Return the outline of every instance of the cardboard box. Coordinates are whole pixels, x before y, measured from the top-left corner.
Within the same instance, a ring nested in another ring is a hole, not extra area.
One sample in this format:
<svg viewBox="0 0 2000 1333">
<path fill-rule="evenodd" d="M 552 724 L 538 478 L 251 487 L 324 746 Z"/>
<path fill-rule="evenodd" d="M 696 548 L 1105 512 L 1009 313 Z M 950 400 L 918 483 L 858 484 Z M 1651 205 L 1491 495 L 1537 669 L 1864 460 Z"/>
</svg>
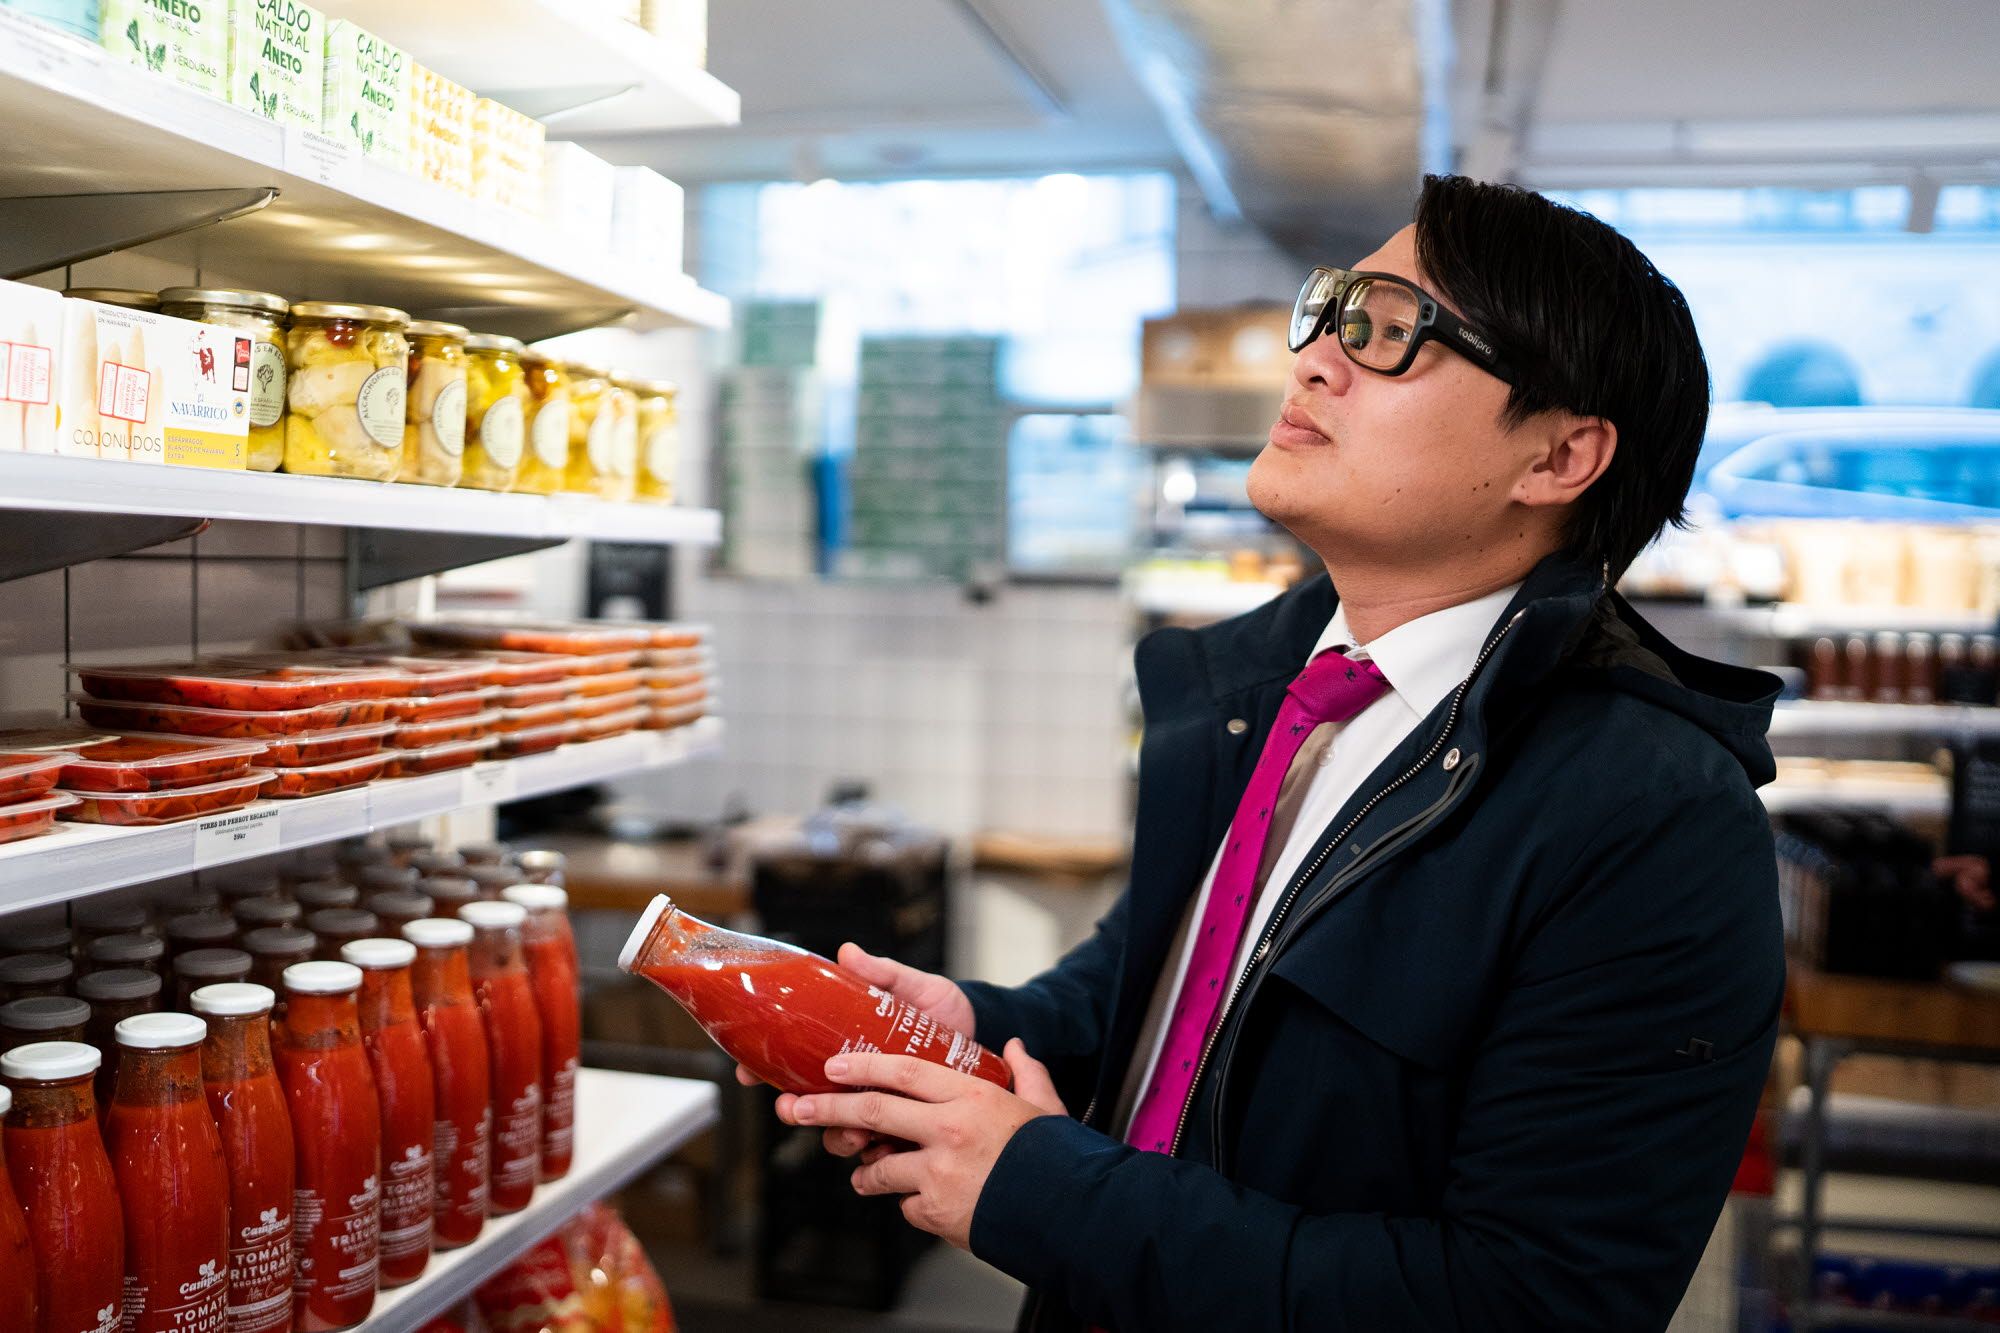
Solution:
<svg viewBox="0 0 2000 1333">
<path fill-rule="evenodd" d="M 81 300 L 65 300 L 56 453 L 68 455 L 235 470 L 246 467 L 253 338 L 246 331 Z"/>
<path fill-rule="evenodd" d="M 1184 311 L 1172 316 L 1144 321 L 1142 339 L 1142 383 L 1149 385 L 1282 388 L 1295 359 L 1287 345 L 1291 310 L 1289 306 L 1259 305 L 1229 309 Z"/>
<path fill-rule="evenodd" d="M 476 99 L 473 114 L 473 191 L 475 199 L 528 216 L 539 216 L 542 203 L 542 161 L 546 135 L 545 127 L 538 121 L 488 98 Z"/>
<path fill-rule="evenodd" d="M 228 95 L 227 63 L 229 17 L 227 3 L 154 3 L 149 0 L 103 0 L 100 6 L 100 43 L 106 50 L 133 65 L 163 75 L 184 86 L 221 98 Z"/>
<path fill-rule="evenodd" d="M 611 250 L 656 272 L 677 274 L 683 271 L 685 242 L 685 193 L 679 184 L 645 167 L 618 167 L 613 169 L 611 212 Z"/>
<path fill-rule="evenodd" d="M 478 99 L 470 90 L 420 65 L 412 66 L 411 170 L 416 174 L 466 195 L 473 194 L 474 109 Z"/>
<path fill-rule="evenodd" d="M 57 387 L 60 382 L 59 358 L 64 300 L 56 291 L 0 280 L 0 451 L 57 452 Z"/>
<path fill-rule="evenodd" d="M 333 20 L 327 31 L 322 131 L 356 147 L 365 157 L 402 170 L 409 166 L 413 63 L 406 52 L 358 25 L 346 20 Z"/>
<path fill-rule="evenodd" d="M 323 123 L 327 22 L 322 12 L 297 0 L 228 0 L 228 101 L 280 124 L 318 130 Z"/>
<path fill-rule="evenodd" d="M 546 222 L 562 231 L 567 239 L 583 244 L 594 252 L 621 248 L 613 244 L 614 195 L 618 176 L 621 170 L 573 142 L 547 142 L 542 155 L 542 214 Z"/>
</svg>

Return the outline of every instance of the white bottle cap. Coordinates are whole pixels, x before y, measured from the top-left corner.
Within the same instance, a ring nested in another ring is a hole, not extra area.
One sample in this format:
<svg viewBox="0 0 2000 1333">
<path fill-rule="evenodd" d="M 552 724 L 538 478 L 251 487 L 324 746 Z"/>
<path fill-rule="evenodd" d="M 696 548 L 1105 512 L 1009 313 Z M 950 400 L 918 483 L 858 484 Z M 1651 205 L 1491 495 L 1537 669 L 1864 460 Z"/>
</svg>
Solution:
<svg viewBox="0 0 2000 1333">
<path fill-rule="evenodd" d="M 119 1046 L 145 1050 L 171 1049 L 200 1044 L 206 1036 L 207 1025 L 200 1017 L 182 1013 L 148 1013 L 121 1020 L 114 1029 L 114 1037 Z"/>
<path fill-rule="evenodd" d="M 672 904 L 668 895 L 657 895 L 648 905 L 622 949 L 618 958 L 618 965 L 621 970 L 629 971 L 639 951 L 649 936 L 657 920 Z"/>
<path fill-rule="evenodd" d="M 57 1041 L 34 1043 L 18 1047 L 0 1057 L 0 1075 L 10 1079 L 45 1081 L 66 1080 L 94 1074 L 101 1063 L 101 1056 L 94 1047 L 82 1043 Z"/>
<path fill-rule="evenodd" d="M 479 901 L 467 904 L 459 909 L 459 917 L 477 929 L 499 929 L 518 928 L 525 922 L 526 910 L 516 903 L 500 901 Z"/>
<path fill-rule="evenodd" d="M 199 988 L 191 994 L 191 1005 L 198 1014 L 237 1017 L 268 1013 L 275 1005 L 275 994 L 266 986 L 250 983 L 218 983 Z"/>
<path fill-rule="evenodd" d="M 347 963 L 330 961 L 308 961 L 288 966 L 283 973 L 283 980 L 286 990 L 303 994 L 340 994 L 358 990 L 362 979 L 359 969 Z"/>
<path fill-rule="evenodd" d="M 409 966 L 416 957 L 416 946 L 408 941 L 388 938 L 370 938 L 346 943 L 341 950 L 342 960 L 359 968 L 377 970 L 394 969 Z"/>
<path fill-rule="evenodd" d="M 473 937 L 473 928 L 464 921 L 447 918 L 425 918 L 407 923 L 403 928 L 403 937 L 419 948 L 438 948 L 461 947 L 469 944 Z"/>
<path fill-rule="evenodd" d="M 502 890 L 502 900 L 516 904 L 529 911 L 548 910 L 566 910 L 568 902 L 568 896 L 565 890 L 557 886 L 538 884 L 518 884 Z"/>
<path fill-rule="evenodd" d="M 11 1090 L 0 1085 L 0 1117 L 4 1117 L 11 1109 L 12 1097 Z"/>
</svg>

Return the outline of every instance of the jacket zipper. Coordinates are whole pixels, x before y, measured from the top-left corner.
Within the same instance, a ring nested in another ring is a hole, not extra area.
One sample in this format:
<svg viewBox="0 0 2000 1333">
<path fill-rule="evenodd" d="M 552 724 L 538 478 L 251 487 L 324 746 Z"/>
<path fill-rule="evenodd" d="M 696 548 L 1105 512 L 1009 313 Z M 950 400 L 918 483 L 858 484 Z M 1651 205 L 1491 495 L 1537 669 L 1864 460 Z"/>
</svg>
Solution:
<svg viewBox="0 0 2000 1333">
<path fill-rule="evenodd" d="M 1453 694 L 1446 723 L 1427 750 L 1412 767 L 1373 794 L 1334 838 L 1324 845 L 1301 874 L 1296 877 L 1268 923 L 1258 945 L 1229 994 L 1215 1024 L 1206 1039 L 1167 1154 L 1177 1157 L 1184 1137 L 1189 1113 L 1218 1041 L 1237 1002 L 1259 965 L 1266 959 L 1275 936 L 1301 891 L 1318 873 L 1330 856 L 1377 805 L 1425 769 L 1454 729 L 1466 693 L 1479 670 L 1525 613 L 1525 608 L 1514 615 L 1483 647 L 1470 672 Z M 1085 1117 L 1096 1107 L 1094 1098 Z"/>
</svg>

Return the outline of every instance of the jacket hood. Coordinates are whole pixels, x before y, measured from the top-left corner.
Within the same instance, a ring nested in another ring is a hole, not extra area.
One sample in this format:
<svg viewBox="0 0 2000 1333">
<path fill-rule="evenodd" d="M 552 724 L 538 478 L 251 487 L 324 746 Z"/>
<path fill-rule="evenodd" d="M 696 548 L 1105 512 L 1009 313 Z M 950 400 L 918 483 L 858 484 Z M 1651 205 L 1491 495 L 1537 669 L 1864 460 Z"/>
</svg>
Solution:
<svg viewBox="0 0 2000 1333">
<path fill-rule="evenodd" d="M 1781 682 L 1769 673 L 1698 657 L 1672 644 L 1619 594 L 1605 586 L 1600 571 L 1568 554 L 1546 556 L 1531 572 L 1496 625 L 1489 659 L 1476 671 L 1463 703 L 1466 724 L 1483 732 L 1501 729 L 1560 673 L 1578 673 L 1684 717 L 1716 739 L 1742 767 L 1754 787 L 1773 780 L 1775 765 L 1766 735 Z M 1339 600 L 1329 577 L 1322 573 L 1250 614 L 1196 631 L 1162 631 L 1191 635 L 1216 699 L 1296 675 Z"/>
</svg>

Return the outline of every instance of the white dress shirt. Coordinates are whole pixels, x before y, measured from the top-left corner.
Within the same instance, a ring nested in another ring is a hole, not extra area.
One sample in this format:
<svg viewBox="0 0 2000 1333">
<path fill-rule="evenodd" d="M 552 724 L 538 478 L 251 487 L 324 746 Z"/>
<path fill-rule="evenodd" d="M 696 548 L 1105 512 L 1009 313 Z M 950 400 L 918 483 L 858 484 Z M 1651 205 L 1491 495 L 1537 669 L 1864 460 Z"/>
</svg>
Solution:
<svg viewBox="0 0 2000 1333">
<path fill-rule="evenodd" d="M 1469 674 L 1487 638 L 1518 589 L 1520 584 L 1408 621 L 1365 645 L 1355 645 L 1342 608 L 1337 608 L 1306 661 L 1332 648 L 1344 648 L 1351 659 L 1375 661 L 1390 688 L 1333 734 L 1305 791 L 1297 819 L 1250 912 L 1227 985 L 1233 987 L 1290 883 L 1359 786 Z M 1147 1052 L 1139 1080 L 1127 1079 L 1118 1124 L 1123 1129 L 1141 1092 L 1149 1084 L 1167 1032 L 1162 1016 L 1171 1012 L 1189 965 L 1196 933 L 1188 925 L 1202 917 L 1211 893 L 1222 850 L 1220 843 L 1203 884 L 1182 925 L 1176 962 L 1160 976 L 1139 1047 Z"/>
</svg>

